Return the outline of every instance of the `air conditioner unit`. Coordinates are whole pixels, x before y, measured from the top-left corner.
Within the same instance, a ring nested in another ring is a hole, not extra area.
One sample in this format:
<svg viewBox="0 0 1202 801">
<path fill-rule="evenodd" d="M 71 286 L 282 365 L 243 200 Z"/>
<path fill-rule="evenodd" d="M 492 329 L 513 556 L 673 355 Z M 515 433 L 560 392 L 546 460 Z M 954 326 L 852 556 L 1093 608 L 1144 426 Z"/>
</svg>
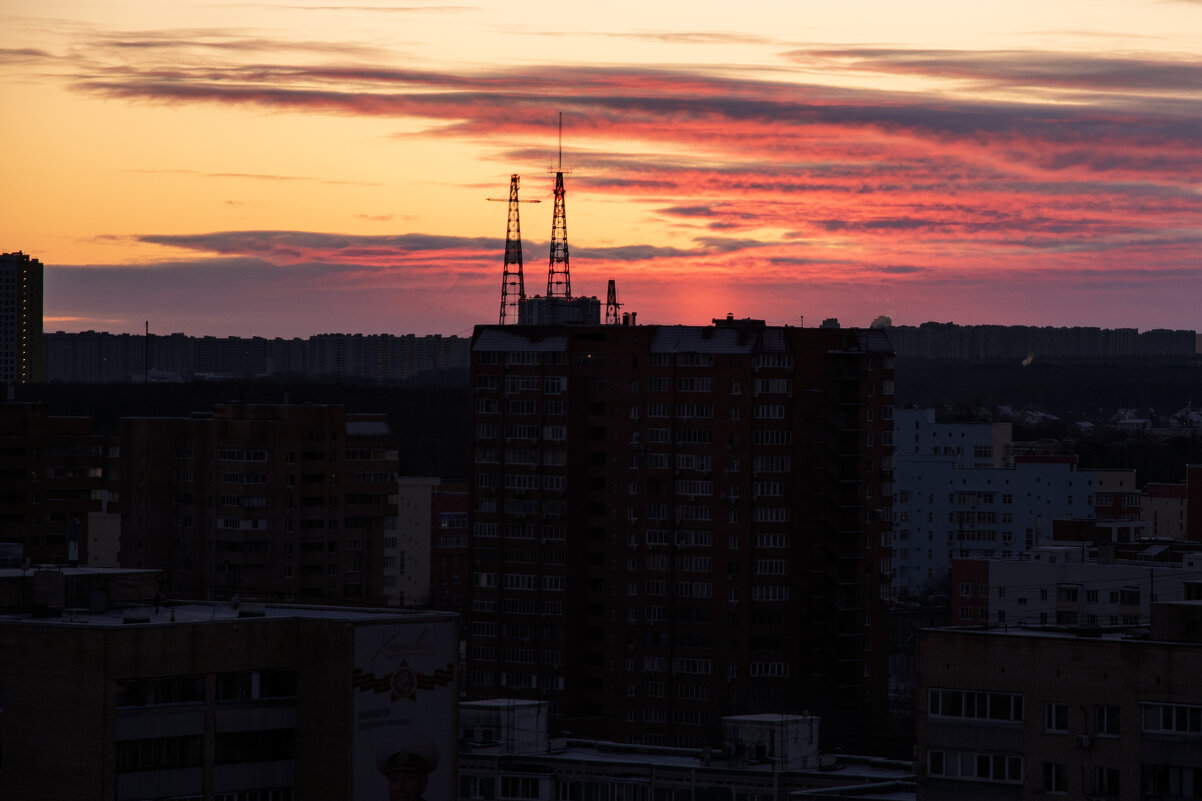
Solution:
<svg viewBox="0 0 1202 801">
<path fill-rule="evenodd" d="M 1091 740 L 1090 736 L 1086 735 L 1077 735 L 1075 739 L 1077 746 L 1084 748 L 1089 748 L 1091 745 Z"/>
</svg>

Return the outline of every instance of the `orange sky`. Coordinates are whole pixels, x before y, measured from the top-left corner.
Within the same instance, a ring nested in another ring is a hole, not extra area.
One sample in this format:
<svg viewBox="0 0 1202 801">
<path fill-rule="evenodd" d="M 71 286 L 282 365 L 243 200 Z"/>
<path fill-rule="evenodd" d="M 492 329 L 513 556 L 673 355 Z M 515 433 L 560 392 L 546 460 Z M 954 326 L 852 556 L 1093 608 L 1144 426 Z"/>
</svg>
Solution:
<svg viewBox="0 0 1202 801">
<path fill-rule="evenodd" d="M 506 217 L 503 203 L 510 173 L 521 173 L 523 197 L 550 200 L 558 112 L 562 111 L 573 290 L 603 296 L 608 277 L 640 321 L 701 323 L 730 312 L 785 324 L 834 317 L 859 326 L 884 313 L 896 321 L 1200 328 L 1202 243 L 1202 3 L 1182 0 L 977 4 L 943 2 L 757 3 L 606 3 L 584 11 L 563 3 L 385 3 L 8 0 L 0 10 L 0 90 L 5 105 L 0 250 L 30 252 L 46 265 L 45 329 L 171 332 L 279 336 L 332 332 L 462 334 L 497 317 Z M 552 203 L 522 207 L 527 288 L 545 287 Z"/>
</svg>

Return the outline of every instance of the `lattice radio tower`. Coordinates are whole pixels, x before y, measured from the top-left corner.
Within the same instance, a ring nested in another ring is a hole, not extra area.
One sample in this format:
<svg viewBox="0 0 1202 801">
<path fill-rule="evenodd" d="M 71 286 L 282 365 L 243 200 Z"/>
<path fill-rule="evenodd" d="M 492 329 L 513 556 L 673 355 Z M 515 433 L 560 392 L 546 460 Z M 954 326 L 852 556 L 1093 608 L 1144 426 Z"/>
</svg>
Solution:
<svg viewBox="0 0 1202 801">
<path fill-rule="evenodd" d="M 556 297 L 571 298 L 569 263 L 569 253 L 566 230 L 565 192 L 563 179 L 564 173 L 562 163 L 562 112 L 559 112 L 559 157 L 554 194 L 553 221 L 546 297 Z"/>
<path fill-rule="evenodd" d="M 512 174 L 508 199 L 508 218 L 499 321 L 501 325 L 518 323 L 520 302 L 525 299 L 523 268 L 523 254 L 520 231 L 519 202 L 539 203 L 538 199 L 522 201 L 518 200 L 519 174 Z M 505 201 L 505 198 L 487 198 L 491 201 Z"/>
<path fill-rule="evenodd" d="M 607 298 L 605 320 L 605 325 L 615 325 L 619 324 L 619 311 L 621 304 L 617 301 L 616 283 L 614 279 L 609 279 L 608 284 Z"/>
</svg>

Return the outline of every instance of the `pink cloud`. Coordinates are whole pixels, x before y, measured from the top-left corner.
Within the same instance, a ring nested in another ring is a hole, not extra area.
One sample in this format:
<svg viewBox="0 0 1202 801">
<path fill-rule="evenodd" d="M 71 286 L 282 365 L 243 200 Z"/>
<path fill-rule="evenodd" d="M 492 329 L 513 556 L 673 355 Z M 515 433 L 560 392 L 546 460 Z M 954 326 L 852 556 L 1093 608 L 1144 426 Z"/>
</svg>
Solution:
<svg viewBox="0 0 1202 801">
<path fill-rule="evenodd" d="M 1202 118 L 1187 99 L 1197 67 L 1165 59 L 1095 59 L 1058 54 L 999 54 L 993 71 L 989 55 L 848 48 L 796 54 L 856 72 L 891 71 L 1005 87 L 1037 87 L 1041 96 L 1073 103 L 983 101 L 976 97 L 845 89 L 722 75 L 713 70 L 540 66 L 459 74 L 383 67 L 216 63 L 194 68 L 169 61 L 133 67 L 112 47 L 102 51 L 107 64 L 77 79 L 77 90 L 124 101 L 242 105 L 258 109 L 426 120 L 444 137 L 461 137 L 508 163 L 544 162 L 557 111 L 565 110 L 574 142 L 568 206 L 577 195 L 635 202 L 650 221 L 692 238 L 693 246 L 661 248 L 635 242 L 608 249 L 573 240 L 573 270 L 593 294 L 602 294 L 605 278 L 617 276 L 627 298 L 639 297 L 650 315 L 722 314 L 727 299 L 770 309 L 784 321 L 809 308 L 864 309 L 864 322 L 886 310 L 898 320 L 969 319 L 955 309 L 973 309 L 981 320 L 1094 307 L 1118 324 L 1160 321 L 1161 308 L 1181 316 L 1171 325 L 1194 325 L 1181 298 L 1202 299 L 1190 277 L 1202 239 L 1202 197 L 1195 184 L 1202 167 Z M 467 286 L 448 316 L 463 321 L 490 319 L 499 288 L 502 242 L 490 237 L 356 237 L 306 232 L 253 231 L 143 238 L 203 256 L 254 261 L 256 281 L 348 296 L 377 290 L 404 308 L 417 293 Z M 540 257 L 527 258 L 528 284 L 539 286 Z M 744 307 L 738 314 L 769 315 Z"/>
</svg>

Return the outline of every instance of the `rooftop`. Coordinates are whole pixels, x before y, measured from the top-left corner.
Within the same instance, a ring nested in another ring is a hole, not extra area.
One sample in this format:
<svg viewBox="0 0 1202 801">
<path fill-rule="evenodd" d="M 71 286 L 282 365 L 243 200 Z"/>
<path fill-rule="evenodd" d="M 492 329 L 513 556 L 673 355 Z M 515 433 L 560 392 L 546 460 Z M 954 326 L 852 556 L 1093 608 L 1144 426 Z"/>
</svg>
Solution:
<svg viewBox="0 0 1202 801">
<path fill-rule="evenodd" d="M 460 708 L 477 709 L 491 708 L 500 709 L 515 709 L 536 707 L 546 703 L 542 701 L 523 699 L 497 698 L 472 701 L 464 701 L 460 702 Z"/>
<path fill-rule="evenodd" d="M 773 773 L 778 770 L 773 759 L 754 761 L 725 759 L 719 750 L 662 747 L 568 738 L 551 738 L 549 751 L 512 754 L 485 748 L 461 751 L 461 758 L 478 756 L 488 758 L 503 756 L 508 759 L 539 760 L 617 764 L 630 764 L 644 766 L 678 767 L 697 770 L 708 769 L 722 771 L 734 770 Z M 830 754 L 820 757 L 821 767 L 803 768 L 786 772 L 826 777 L 839 777 L 841 785 L 853 779 L 856 784 L 913 779 L 913 763 L 856 755 Z M 767 715 L 778 720 L 780 715 Z"/>
<path fill-rule="evenodd" d="M 0 568 L 0 579 L 5 579 L 25 577 L 32 577 L 35 572 L 46 571 L 60 573 L 66 577 L 98 575 L 104 576 L 115 575 L 127 575 L 156 574 L 161 571 L 150 569 L 122 568 L 50 565 L 45 566 L 38 565 L 25 569 L 19 567 L 5 568 Z"/>
<path fill-rule="evenodd" d="M 28 613 L 0 615 L 0 623 L 23 623 L 98 627 L 134 625 L 168 625 L 186 623 L 226 622 L 236 620 L 277 619 L 323 619 L 356 622 L 444 619 L 454 613 L 389 609 L 265 604 L 249 602 L 238 603 L 168 602 L 158 605 L 129 606 L 104 612 L 94 612 L 84 609 L 63 609 L 61 616 L 38 616 Z"/>
</svg>

